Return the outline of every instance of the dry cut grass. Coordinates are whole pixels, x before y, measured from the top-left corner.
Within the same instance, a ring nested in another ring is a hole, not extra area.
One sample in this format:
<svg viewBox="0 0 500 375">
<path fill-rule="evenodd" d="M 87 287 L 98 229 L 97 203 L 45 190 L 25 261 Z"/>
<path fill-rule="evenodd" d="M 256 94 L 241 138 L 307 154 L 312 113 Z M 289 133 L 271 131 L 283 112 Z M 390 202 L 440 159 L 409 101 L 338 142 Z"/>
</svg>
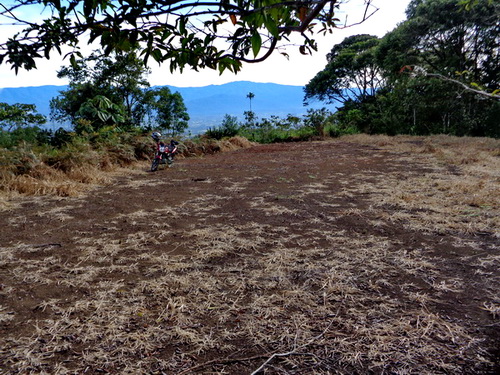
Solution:
<svg viewBox="0 0 500 375">
<path fill-rule="evenodd" d="M 402 157 L 412 161 L 416 159 L 428 169 L 419 175 L 408 177 L 399 172 L 391 174 L 383 187 L 372 185 L 378 191 L 372 191 L 374 203 L 379 206 L 394 205 L 399 208 L 398 214 L 390 216 L 392 220 L 426 232 L 451 233 L 466 233 L 479 235 L 491 233 L 500 239 L 500 140 L 477 138 L 462 138 L 446 136 L 425 137 L 349 136 L 345 140 L 376 146 L 399 153 Z"/>
<path fill-rule="evenodd" d="M 223 178 L 216 185 L 211 178 L 204 181 L 197 197 L 187 199 L 176 207 L 140 208 L 126 215 L 118 212 L 106 220 L 106 232 L 75 233 L 73 256 L 68 260 L 57 247 L 35 248 L 26 242 L 0 247 L 0 262 L 8 271 L 0 295 L 5 300 L 22 293 L 27 284 L 32 291 L 51 290 L 32 307 L 38 315 L 25 323 L 19 320 L 20 312 L 0 305 L 0 324 L 22 326 L 24 331 L 3 340 L 0 357 L 10 373 L 82 373 L 257 374 L 342 374 L 365 373 L 388 374 L 447 374 L 478 373 L 493 366 L 482 337 L 461 320 L 441 312 L 435 307 L 460 295 L 470 287 L 470 281 L 448 271 L 431 255 L 434 244 L 425 240 L 412 247 L 400 237 L 384 234 L 377 229 L 392 226 L 408 233 L 441 234 L 448 245 L 475 248 L 481 241 L 470 234 L 496 233 L 498 202 L 493 188 L 499 172 L 489 169 L 498 162 L 488 145 L 476 162 L 458 162 L 454 144 L 460 140 L 444 138 L 428 139 L 376 137 L 375 144 L 399 160 L 410 159 L 425 170 L 421 175 L 403 175 L 396 169 L 374 183 L 371 170 L 353 175 L 331 174 L 320 181 L 280 180 L 278 184 L 292 183 L 294 190 L 277 195 L 265 189 L 250 196 L 250 188 L 255 188 L 255 177 Z M 476 269 L 479 280 L 491 276 L 491 285 L 498 284 L 492 269 L 500 264 L 497 251 L 462 260 Z M 498 319 L 499 300 L 493 287 L 478 308 Z M 71 210 L 52 209 L 61 221 L 72 221 Z M 242 210 L 224 211 L 220 208 L 236 197 Z M 466 184 L 482 181 L 484 189 L 466 190 Z M 367 139 L 350 137 L 347 141 L 367 143 Z M 359 220 L 358 226 L 339 224 Z M 126 234 L 121 224 L 127 218 Z"/>
<path fill-rule="evenodd" d="M 378 372 L 432 374 L 438 372 L 460 373 L 454 359 L 459 352 L 465 359 L 477 352 L 479 342 L 461 327 L 426 309 L 431 297 L 412 284 L 394 285 L 389 275 L 401 273 L 424 279 L 439 278 L 439 271 L 419 253 L 392 253 L 393 244 L 388 239 L 336 236 L 318 230 L 308 236 L 300 236 L 300 246 L 291 247 L 289 243 L 298 240 L 284 227 L 274 227 L 253 222 L 229 228 L 222 226 L 199 227 L 183 234 L 193 249 L 191 256 L 171 256 L 162 252 L 148 251 L 150 233 L 137 232 L 123 243 L 105 237 L 81 240 L 80 255 L 75 265 L 61 268 L 57 257 L 19 262 L 25 253 L 34 250 L 22 245 L 2 250 L 2 263 L 15 266 L 14 279 L 45 287 L 89 291 L 73 301 L 55 298 L 39 301 L 36 309 L 50 314 L 50 318 L 31 322 L 37 327 L 30 336 L 8 339 L 0 353 L 10 367 L 24 373 L 32 371 L 59 374 L 92 370 L 126 373 L 148 368 L 179 373 L 197 365 L 193 358 L 214 352 L 237 353 L 242 342 L 262 355 L 261 361 L 275 352 L 289 351 L 309 343 L 303 353 L 286 358 L 282 364 L 291 373 L 325 373 L 327 368 L 368 369 Z M 314 241 L 328 235 L 329 246 L 322 248 L 311 247 Z M 15 317 L 0 309 L 0 320 L 7 322 Z M 53 359 L 64 353 L 67 360 L 54 366 Z M 402 295 L 396 300 L 386 290 L 397 290 Z M 171 353 L 171 347 L 182 349 Z M 441 284 L 435 283 L 438 292 Z"/>
</svg>

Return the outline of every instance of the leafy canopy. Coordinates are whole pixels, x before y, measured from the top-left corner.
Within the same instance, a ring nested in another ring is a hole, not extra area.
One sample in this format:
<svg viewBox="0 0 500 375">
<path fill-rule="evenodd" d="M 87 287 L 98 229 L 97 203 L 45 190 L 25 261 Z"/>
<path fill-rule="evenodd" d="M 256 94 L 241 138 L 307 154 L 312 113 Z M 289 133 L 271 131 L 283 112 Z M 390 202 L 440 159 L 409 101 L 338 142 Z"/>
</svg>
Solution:
<svg viewBox="0 0 500 375">
<path fill-rule="evenodd" d="M 155 124 L 155 128 L 166 132 L 173 137 L 184 132 L 188 127 L 189 116 L 181 94 L 177 92 L 172 93 L 168 87 L 162 87 L 151 90 L 150 94 L 153 96 L 153 100 L 151 104 L 152 110 L 154 114 L 153 119 Z"/>
<path fill-rule="evenodd" d="M 18 72 L 18 68 L 31 69 L 36 68 L 35 59 L 43 57 L 48 59 L 54 50 L 61 54 L 63 45 L 74 49 L 69 54 L 73 63 L 79 55 L 79 47 L 84 40 L 99 42 L 106 56 L 112 52 L 129 51 L 139 45 L 142 59 L 146 62 L 151 58 L 159 63 L 169 61 L 171 70 L 188 66 L 195 69 L 207 67 L 221 71 L 228 69 L 235 72 L 241 69 L 242 62 L 260 62 L 287 43 L 292 33 L 301 33 L 304 41 L 299 50 L 304 53 L 316 48 L 316 43 L 306 32 L 314 36 L 313 25 L 321 25 L 319 32 L 331 32 L 339 20 L 333 17 L 342 0 L 308 0 L 294 1 L 272 0 L 209 0 L 205 1 L 145 0 L 29 0 L 16 0 L 12 5 L 0 4 L 0 16 L 25 28 L 0 45 L 0 63 L 5 62 Z M 42 16 L 34 21 L 23 17 L 31 10 L 39 10 L 41 5 L 45 7 Z M 366 6 L 365 19 L 370 16 L 371 0 L 364 0 Z"/>
<path fill-rule="evenodd" d="M 306 102 L 314 98 L 331 103 L 336 102 L 344 103 L 352 98 L 359 100 L 375 94 L 375 91 L 381 87 L 383 83 L 380 69 L 375 60 L 375 52 L 380 40 L 375 36 L 363 34 L 361 35 L 356 35 L 345 38 L 340 44 L 335 45 L 327 56 L 328 62 L 324 70 L 319 72 L 304 88 Z"/>
<path fill-rule="evenodd" d="M 343 104 L 335 116 L 336 125 L 356 128 L 364 132 L 394 134 L 404 133 L 423 135 L 441 133 L 459 135 L 488 136 L 499 137 L 498 117 L 500 113 L 500 47 L 499 43 L 500 27 L 499 19 L 500 2 L 487 0 L 411 0 L 406 13 L 408 18 L 380 40 L 366 35 L 351 36 L 334 47 L 328 57 L 328 65 L 313 78 L 305 88 L 305 100 L 316 98 L 323 101 L 338 101 Z"/>
<path fill-rule="evenodd" d="M 54 120 L 62 122 L 70 122 L 78 133 L 95 131 L 110 126 L 118 126 L 123 130 L 139 127 L 150 129 L 154 127 L 163 130 L 169 130 L 173 135 L 181 133 L 188 127 L 189 116 L 182 97 L 179 93 L 171 93 L 167 87 L 151 89 L 147 77 L 148 71 L 137 57 L 135 52 L 113 54 L 111 57 L 104 56 L 98 50 L 89 57 L 77 60 L 74 65 L 64 67 L 57 73 L 61 77 L 67 77 L 70 81 L 68 89 L 60 92 L 59 96 L 51 99 L 51 115 Z"/>
<path fill-rule="evenodd" d="M 37 113 L 35 105 L 31 104 L 27 104 L 15 103 L 17 104 L 0 103 L 0 129 L 4 128 L 8 131 L 18 128 L 28 126 L 43 125 L 46 121 L 46 117 L 38 113 Z"/>
<path fill-rule="evenodd" d="M 67 77 L 70 81 L 68 89 L 59 93 L 61 94 L 51 100 L 51 115 L 54 120 L 61 122 L 71 122 L 76 131 L 82 121 L 89 124 L 94 130 L 111 125 L 119 125 L 125 129 L 142 124 L 147 113 L 147 108 L 150 98 L 146 92 L 150 85 L 146 78 L 148 71 L 133 52 L 117 54 L 111 57 L 103 56 L 100 52 L 96 52 L 87 58 L 76 60 L 74 64 L 62 68 L 58 73 L 58 77 Z"/>
<path fill-rule="evenodd" d="M 402 24 L 382 39 L 377 55 L 380 64 L 390 73 L 398 75 L 404 66 L 419 66 L 432 73 L 438 73 L 451 78 L 456 77 L 458 72 L 462 79 L 483 85 L 492 91 L 500 85 L 500 56 L 498 35 L 500 35 L 500 3 L 492 3 L 487 0 L 478 0 L 467 10 L 461 6 L 459 0 L 412 0 L 409 5 L 407 11 L 408 20 Z"/>
</svg>

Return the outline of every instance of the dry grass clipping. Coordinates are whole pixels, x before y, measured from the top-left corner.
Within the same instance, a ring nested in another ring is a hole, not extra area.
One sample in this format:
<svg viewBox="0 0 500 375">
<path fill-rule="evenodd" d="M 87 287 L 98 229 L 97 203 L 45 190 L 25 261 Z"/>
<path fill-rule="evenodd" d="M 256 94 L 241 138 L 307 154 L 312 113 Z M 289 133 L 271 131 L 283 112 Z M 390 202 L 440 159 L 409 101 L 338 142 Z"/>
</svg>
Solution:
<svg viewBox="0 0 500 375">
<path fill-rule="evenodd" d="M 138 211 L 129 215 L 132 224 L 127 235 L 118 240 L 119 229 L 114 227 L 124 217 L 118 213 L 108 220 L 108 231 L 90 236 L 75 234 L 74 242 L 78 247 L 75 259 L 68 261 L 54 247 L 34 248 L 31 243 L 0 247 L 0 260 L 9 274 L 0 291 L 2 297 L 15 296 L 28 287 L 61 291 L 65 298 L 46 298 L 34 307 L 41 317 L 28 322 L 19 322 L 15 313 L 0 305 L 0 324 L 22 324 L 35 327 L 28 335 L 11 336 L 1 344 L 0 357 L 11 373 L 210 373 L 228 373 L 223 365 L 238 360 L 239 349 L 243 344 L 248 351 L 240 355 L 248 372 L 300 374 L 359 373 L 401 374 L 472 373 L 482 366 L 491 366 L 478 338 L 458 321 L 431 310 L 430 305 L 448 293 L 458 293 L 467 287 L 464 280 L 443 275 L 424 247 L 410 251 L 389 236 L 337 231 L 332 222 L 337 218 L 370 217 L 376 226 L 397 222 L 419 231 L 469 233 L 492 230 L 499 205 L 491 188 L 499 172 L 478 165 L 497 162 L 485 145 L 485 155 L 466 163 L 452 155 L 455 139 L 438 138 L 440 152 L 426 151 L 434 141 L 423 139 L 421 144 L 406 144 L 406 139 L 374 138 L 377 144 L 404 158 L 414 152 L 428 169 L 425 176 L 413 176 L 402 182 L 397 173 L 373 185 L 363 184 L 369 173 L 344 186 L 340 196 L 329 195 L 327 191 L 338 175 L 319 183 L 309 183 L 299 197 L 277 203 L 272 194 L 257 197 L 245 207 L 261 220 L 241 222 L 229 212 L 224 213 L 231 226 L 212 223 L 211 218 L 220 216 L 220 205 L 227 197 L 209 192 L 183 203 L 176 212 L 162 210 Z M 484 191 L 475 189 L 479 196 L 471 201 L 470 190 L 448 171 L 452 160 L 459 160 L 460 172 L 475 181 L 483 180 Z M 165 213 L 190 223 L 177 232 L 168 225 L 154 227 L 154 236 L 140 224 L 161 221 Z M 366 210 L 355 207 L 338 208 L 338 200 L 363 191 L 372 205 Z M 320 221 L 306 208 L 294 205 L 297 200 L 313 199 L 326 212 Z M 157 250 L 173 234 L 177 235 L 176 245 L 186 249 L 183 256 Z M 498 264 L 498 256 L 469 260 L 483 274 Z M 228 179 L 221 182 L 220 190 L 244 192 L 245 183 Z M 498 318 L 498 296 L 491 295 L 491 300 L 479 307 Z M 290 225 L 267 222 L 281 216 L 303 218 Z M 385 216 L 384 205 L 398 206 L 401 215 L 395 218 Z M 471 207 L 475 214 L 464 224 L 464 212 Z M 63 211 L 54 210 L 61 220 L 70 220 Z M 484 202 L 487 206 L 471 206 L 471 202 Z M 350 138 L 349 142 L 365 142 L 365 139 Z"/>
<path fill-rule="evenodd" d="M 477 138 L 462 138 L 446 136 L 424 137 L 352 136 L 345 138 L 349 141 L 375 145 L 400 154 L 402 158 L 418 159 L 429 170 L 420 176 L 405 178 L 397 173 L 388 177 L 388 181 L 380 188 L 380 184 L 372 185 L 373 201 L 377 206 L 394 205 L 401 208 L 400 213 L 391 219 L 402 222 L 410 227 L 429 232 L 448 233 L 468 233 L 472 234 L 493 233 L 498 239 L 500 235 L 500 157 L 500 140 Z"/>
</svg>

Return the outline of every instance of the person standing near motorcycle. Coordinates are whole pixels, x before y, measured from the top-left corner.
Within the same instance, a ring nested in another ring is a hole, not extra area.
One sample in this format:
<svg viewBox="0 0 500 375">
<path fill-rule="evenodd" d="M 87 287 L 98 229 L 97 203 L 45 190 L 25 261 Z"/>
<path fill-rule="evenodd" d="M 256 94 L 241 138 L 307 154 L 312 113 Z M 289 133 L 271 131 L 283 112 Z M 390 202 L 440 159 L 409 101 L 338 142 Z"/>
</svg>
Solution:
<svg viewBox="0 0 500 375">
<path fill-rule="evenodd" d="M 153 132 L 151 135 L 152 139 L 156 142 L 156 151 L 158 151 L 160 150 L 160 146 L 163 146 L 164 148 L 165 144 L 161 141 L 161 133 L 157 132 Z"/>
</svg>

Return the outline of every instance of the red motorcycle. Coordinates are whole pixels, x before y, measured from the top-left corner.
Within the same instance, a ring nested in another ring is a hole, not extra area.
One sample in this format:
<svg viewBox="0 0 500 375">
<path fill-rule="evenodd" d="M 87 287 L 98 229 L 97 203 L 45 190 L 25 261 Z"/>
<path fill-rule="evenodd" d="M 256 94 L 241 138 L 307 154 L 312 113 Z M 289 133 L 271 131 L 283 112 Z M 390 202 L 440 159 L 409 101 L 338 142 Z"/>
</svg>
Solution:
<svg viewBox="0 0 500 375">
<path fill-rule="evenodd" d="M 173 163 L 175 150 L 173 150 L 166 145 L 162 142 L 159 142 L 153 159 L 151 167 L 151 171 L 154 172 L 158 170 L 159 165 L 163 164 L 168 166 L 166 167 L 171 167 Z"/>
</svg>

